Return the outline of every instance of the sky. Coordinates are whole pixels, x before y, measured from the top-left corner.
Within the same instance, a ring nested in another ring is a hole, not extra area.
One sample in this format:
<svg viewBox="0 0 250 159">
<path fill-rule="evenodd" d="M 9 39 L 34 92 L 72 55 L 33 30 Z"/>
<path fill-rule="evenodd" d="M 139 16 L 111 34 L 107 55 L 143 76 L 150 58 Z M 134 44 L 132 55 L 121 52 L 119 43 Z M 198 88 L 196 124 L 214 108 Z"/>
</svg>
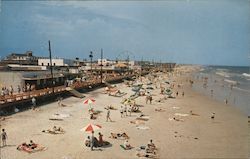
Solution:
<svg viewBox="0 0 250 159">
<path fill-rule="evenodd" d="M 173 62 L 187 64 L 218 65 L 249 66 L 250 60 L 247 56 L 250 56 L 250 0 L 191 0 L 147 1 L 48 1 L 12 1 L 0 0 L 0 56 L 2 58 L 11 53 L 23 53 L 31 49 L 36 56 L 48 56 L 48 40 L 51 40 L 52 54 L 53 57 L 67 58 L 75 59 L 77 57 L 81 59 L 88 59 L 89 52 L 93 51 L 94 60 L 100 58 L 101 47 L 103 50 L 104 58 L 115 59 L 125 59 L 129 56 L 130 60 L 145 60 L 159 62 Z"/>
</svg>

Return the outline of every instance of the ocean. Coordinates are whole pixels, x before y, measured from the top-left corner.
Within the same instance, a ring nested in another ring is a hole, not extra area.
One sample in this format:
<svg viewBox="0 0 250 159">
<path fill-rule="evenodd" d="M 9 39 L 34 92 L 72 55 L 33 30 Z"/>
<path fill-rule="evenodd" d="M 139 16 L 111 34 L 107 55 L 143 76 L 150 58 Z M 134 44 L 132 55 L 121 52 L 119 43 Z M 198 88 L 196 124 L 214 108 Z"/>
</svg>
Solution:
<svg viewBox="0 0 250 159">
<path fill-rule="evenodd" d="M 223 102 L 228 101 L 228 104 L 235 106 L 245 114 L 249 116 L 250 116 L 250 78 L 249 67 L 229 66 L 204 66 L 199 70 L 201 71 L 193 73 L 193 78 L 200 82 L 198 82 L 193 85 L 193 89 L 210 97 Z"/>
</svg>

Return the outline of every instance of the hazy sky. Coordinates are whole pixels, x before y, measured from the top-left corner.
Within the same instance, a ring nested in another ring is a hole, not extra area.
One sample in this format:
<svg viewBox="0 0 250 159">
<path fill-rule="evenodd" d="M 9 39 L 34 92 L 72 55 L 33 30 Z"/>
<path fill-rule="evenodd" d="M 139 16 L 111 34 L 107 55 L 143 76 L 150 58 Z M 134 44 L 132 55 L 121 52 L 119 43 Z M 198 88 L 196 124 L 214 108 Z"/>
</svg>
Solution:
<svg viewBox="0 0 250 159">
<path fill-rule="evenodd" d="M 162 61 L 167 61 L 181 63 L 206 64 L 229 65 L 249 65 L 250 45 L 250 0 L 173 0 L 171 1 L 111 1 L 107 2 L 95 1 L 87 1 L 83 2 L 73 1 L 0 1 L 1 10 L 0 15 L 0 54 L 2 58 L 11 52 L 22 53 L 28 50 L 32 50 L 35 55 L 44 56 L 48 56 L 48 40 L 51 40 L 53 56 L 68 58 L 72 58 L 79 57 L 80 59 L 87 58 L 91 49 L 94 53 L 94 58 L 100 57 L 100 49 L 103 48 L 104 52 L 104 57 L 113 59 L 118 58 L 125 58 L 129 55 L 130 59 Z"/>
</svg>

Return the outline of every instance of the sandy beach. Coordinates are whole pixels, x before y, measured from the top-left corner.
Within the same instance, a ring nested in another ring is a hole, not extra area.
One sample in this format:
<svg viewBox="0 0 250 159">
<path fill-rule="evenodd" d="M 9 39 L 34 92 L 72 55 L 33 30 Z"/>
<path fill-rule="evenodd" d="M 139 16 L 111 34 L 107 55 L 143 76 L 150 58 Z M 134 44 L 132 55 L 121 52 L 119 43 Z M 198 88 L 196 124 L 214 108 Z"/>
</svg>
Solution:
<svg viewBox="0 0 250 159">
<path fill-rule="evenodd" d="M 1 121 L 1 128 L 5 128 L 8 135 L 7 146 L 1 149 L 1 159 L 78 159 L 89 158 L 97 159 L 140 158 L 136 156 L 137 150 L 140 146 L 145 145 L 152 139 L 158 149 L 157 153 L 157 157 L 162 159 L 171 158 L 248 158 L 249 152 L 249 129 L 247 116 L 242 113 L 234 107 L 215 101 L 208 97 L 197 93 L 191 90 L 189 83 L 183 77 L 174 77 L 175 83 L 182 83 L 182 88 L 174 88 L 175 93 L 178 89 L 179 94 L 177 98 L 164 100 L 161 104 L 155 100 L 161 99 L 160 90 L 153 85 L 155 89 L 151 91 L 153 98 L 152 104 L 145 104 L 145 96 L 136 97 L 136 104 L 141 105 L 140 109 L 144 114 L 149 116 L 149 120 L 145 122 L 145 126 L 150 128 L 146 130 L 137 129 L 135 124 L 129 123 L 141 114 L 133 112 L 131 116 L 121 118 L 119 109 L 123 98 L 127 97 L 132 94 L 131 87 L 127 87 L 124 83 L 117 84 L 117 88 L 127 93 L 125 97 L 114 97 L 103 93 L 104 87 L 84 94 L 88 98 L 93 98 L 97 101 L 91 106 L 96 110 L 102 111 L 95 120 L 90 120 L 88 110 L 89 106 L 82 103 L 85 100 L 73 97 L 62 100 L 68 107 L 59 107 L 56 102 L 41 106 L 39 111 L 29 110 L 17 113 L 10 116 L 5 121 Z M 97 138 L 100 131 L 103 135 L 103 139 L 110 142 L 112 145 L 92 151 L 84 145 L 85 138 L 91 134 L 79 130 L 90 123 L 98 124 L 103 127 L 94 133 Z M 46 150 L 30 154 L 16 149 L 18 145 L 31 139 L 36 143 L 46 146 Z M 124 132 L 130 137 L 129 142 L 134 148 L 130 150 L 124 150 L 119 146 L 125 141 L 109 138 L 111 132 L 115 133 Z M 55 135 L 42 133 L 42 130 L 52 128 L 54 125 L 62 127 L 67 133 Z M 53 121 L 48 119 L 55 113 L 62 113 L 72 115 L 62 121 Z M 111 118 L 114 122 L 106 122 L 106 114 L 107 110 L 103 108 L 110 104 L 119 110 L 111 110 Z M 213 111 L 215 114 L 215 119 L 210 118 Z M 163 109 L 162 113 L 154 109 Z M 190 115 L 190 110 L 197 115 Z M 173 120 L 174 117 L 180 119 L 180 121 Z M 182 94 L 183 90 L 185 94 L 183 98 Z"/>
</svg>

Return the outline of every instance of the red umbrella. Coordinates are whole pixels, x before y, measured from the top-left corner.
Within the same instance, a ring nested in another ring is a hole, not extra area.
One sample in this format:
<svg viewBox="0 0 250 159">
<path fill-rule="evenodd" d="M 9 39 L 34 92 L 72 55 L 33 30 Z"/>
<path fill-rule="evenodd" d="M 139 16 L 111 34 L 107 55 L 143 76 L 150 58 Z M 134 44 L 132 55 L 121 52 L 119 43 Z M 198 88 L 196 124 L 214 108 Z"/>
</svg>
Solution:
<svg viewBox="0 0 250 159">
<path fill-rule="evenodd" d="M 88 125 L 81 129 L 81 131 L 90 132 L 97 130 L 103 127 L 99 126 L 101 125 L 92 124 L 88 124 Z"/>
<path fill-rule="evenodd" d="M 84 100 L 84 102 L 82 103 L 87 104 L 91 104 L 95 102 L 95 100 L 91 98 Z"/>
</svg>

